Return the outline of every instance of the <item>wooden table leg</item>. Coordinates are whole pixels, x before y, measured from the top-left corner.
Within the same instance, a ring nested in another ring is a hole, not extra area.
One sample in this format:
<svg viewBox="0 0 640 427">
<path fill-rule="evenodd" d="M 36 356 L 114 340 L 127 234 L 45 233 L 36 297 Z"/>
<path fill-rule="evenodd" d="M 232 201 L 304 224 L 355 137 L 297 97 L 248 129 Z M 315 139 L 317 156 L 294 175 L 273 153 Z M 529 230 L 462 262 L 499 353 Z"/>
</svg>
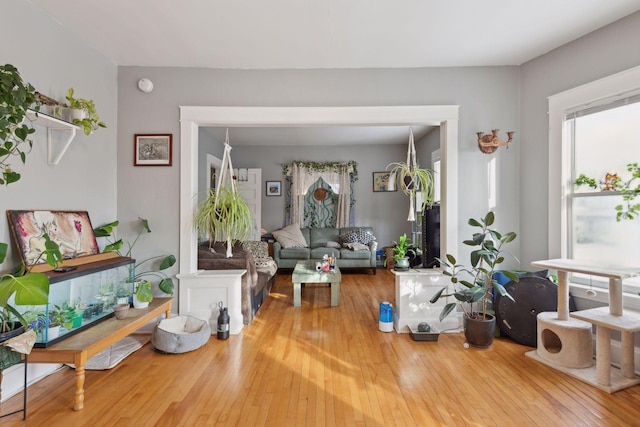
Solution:
<svg viewBox="0 0 640 427">
<path fill-rule="evenodd" d="M 340 304 L 340 282 L 332 282 L 331 285 L 331 306 L 339 306 Z"/>
<path fill-rule="evenodd" d="M 293 305 L 297 307 L 301 306 L 301 283 L 293 283 Z"/>
<path fill-rule="evenodd" d="M 86 352 L 81 352 L 74 357 L 74 362 L 76 373 L 76 387 L 74 401 L 74 410 L 77 411 L 82 410 L 84 406 L 84 393 L 85 371 L 85 366 L 87 361 Z"/>
</svg>

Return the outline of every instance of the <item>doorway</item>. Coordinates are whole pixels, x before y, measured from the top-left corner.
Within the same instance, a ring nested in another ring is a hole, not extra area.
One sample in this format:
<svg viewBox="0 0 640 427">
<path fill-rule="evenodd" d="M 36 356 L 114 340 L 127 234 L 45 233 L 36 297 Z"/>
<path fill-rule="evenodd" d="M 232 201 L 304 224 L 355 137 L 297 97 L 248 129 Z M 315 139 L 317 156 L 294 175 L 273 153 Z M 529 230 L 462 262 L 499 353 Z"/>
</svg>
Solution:
<svg viewBox="0 0 640 427">
<path fill-rule="evenodd" d="M 457 240 L 458 194 L 457 184 L 458 106 L 445 106 L 346 107 L 202 107 L 180 106 L 181 135 L 180 154 L 181 175 L 180 202 L 180 274 L 190 274 L 197 271 L 197 234 L 193 227 L 193 218 L 197 203 L 195 195 L 198 191 L 198 130 L 200 126 L 284 126 L 397 125 L 419 125 L 440 126 L 441 174 L 441 255 L 455 248 Z"/>
</svg>

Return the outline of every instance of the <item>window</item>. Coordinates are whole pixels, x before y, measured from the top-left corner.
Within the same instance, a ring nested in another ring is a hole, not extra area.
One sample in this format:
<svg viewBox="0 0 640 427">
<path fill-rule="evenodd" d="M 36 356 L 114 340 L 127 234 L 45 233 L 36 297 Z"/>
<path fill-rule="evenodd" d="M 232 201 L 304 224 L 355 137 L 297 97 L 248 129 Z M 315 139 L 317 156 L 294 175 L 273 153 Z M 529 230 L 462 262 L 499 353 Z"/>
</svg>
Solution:
<svg viewBox="0 0 640 427">
<path fill-rule="evenodd" d="M 593 106 L 578 108 L 565 115 L 563 144 L 568 145 L 569 161 L 565 165 L 571 169 L 564 175 L 570 177 L 570 185 L 581 174 L 596 179 L 598 189 L 568 185 L 565 210 L 566 216 L 566 253 L 569 258 L 608 265 L 640 266 L 640 219 L 616 221 L 616 205 L 622 204 L 622 196 L 617 192 L 603 189 L 606 174 L 616 174 L 623 182 L 631 178 L 626 164 L 640 161 L 640 96 L 627 96 Z M 599 285 L 597 278 L 574 275 L 573 280 L 595 286 Z M 626 285 L 640 285 L 640 278 L 624 280 Z"/>
</svg>

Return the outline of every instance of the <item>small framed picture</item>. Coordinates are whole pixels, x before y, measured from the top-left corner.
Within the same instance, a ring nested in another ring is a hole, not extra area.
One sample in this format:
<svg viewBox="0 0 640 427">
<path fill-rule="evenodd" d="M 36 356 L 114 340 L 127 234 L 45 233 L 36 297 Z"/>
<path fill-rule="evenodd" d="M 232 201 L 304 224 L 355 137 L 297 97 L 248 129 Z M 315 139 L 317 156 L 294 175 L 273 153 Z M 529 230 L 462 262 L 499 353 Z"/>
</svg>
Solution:
<svg viewBox="0 0 640 427">
<path fill-rule="evenodd" d="M 266 196 L 281 196 L 281 181 L 266 181 Z"/>
<path fill-rule="evenodd" d="M 134 143 L 134 166 L 172 166 L 172 134 L 135 134 Z"/>
<path fill-rule="evenodd" d="M 395 179 L 391 179 L 390 172 L 387 171 L 383 172 L 373 172 L 373 192 L 390 192 L 397 191 L 397 185 Z"/>
</svg>

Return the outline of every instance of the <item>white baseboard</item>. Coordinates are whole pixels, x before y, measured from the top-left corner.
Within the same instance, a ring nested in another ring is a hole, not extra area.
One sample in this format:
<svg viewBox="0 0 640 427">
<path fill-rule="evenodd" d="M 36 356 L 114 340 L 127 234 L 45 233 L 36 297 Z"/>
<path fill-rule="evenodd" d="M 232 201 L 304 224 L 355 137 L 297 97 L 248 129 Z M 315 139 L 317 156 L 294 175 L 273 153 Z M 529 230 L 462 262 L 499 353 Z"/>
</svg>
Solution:
<svg viewBox="0 0 640 427">
<path fill-rule="evenodd" d="M 17 394 L 22 392 L 24 381 L 24 364 L 18 364 L 20 365 L 15 365 L 3 371 L 3 377 L 1 385 L 2 389 L 2 402 L 3 402 Z M 27 377 L 28 385 L 33 384 L 64 367 L 60 364 L 47 364 L 28 364 L 28 373 Z"/>
</svg>

